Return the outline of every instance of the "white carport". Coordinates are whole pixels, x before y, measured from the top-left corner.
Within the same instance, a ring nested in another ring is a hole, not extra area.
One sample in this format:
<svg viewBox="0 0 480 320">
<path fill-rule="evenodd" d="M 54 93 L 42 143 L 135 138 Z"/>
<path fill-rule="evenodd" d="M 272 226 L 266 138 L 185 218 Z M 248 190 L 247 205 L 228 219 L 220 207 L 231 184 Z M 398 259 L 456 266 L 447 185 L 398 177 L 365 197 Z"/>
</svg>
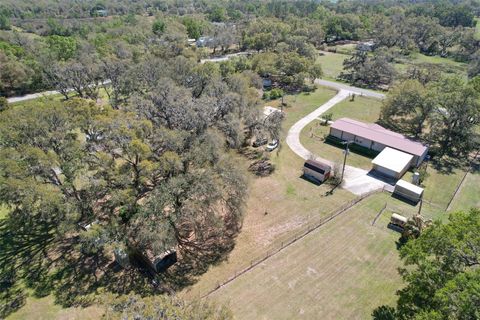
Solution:
<svg viewBox="0 0 480 320">
<path fill-rule="evenodd" d="M 386 147 L 376 158 L 372 160 L 373 169 L 378 172 L 386 176 L 398 179 L 402 177 L 404 173 L 408 170 L 412 163 L 413 155 L 397 150 L 392 148 Z"/>
</svg>

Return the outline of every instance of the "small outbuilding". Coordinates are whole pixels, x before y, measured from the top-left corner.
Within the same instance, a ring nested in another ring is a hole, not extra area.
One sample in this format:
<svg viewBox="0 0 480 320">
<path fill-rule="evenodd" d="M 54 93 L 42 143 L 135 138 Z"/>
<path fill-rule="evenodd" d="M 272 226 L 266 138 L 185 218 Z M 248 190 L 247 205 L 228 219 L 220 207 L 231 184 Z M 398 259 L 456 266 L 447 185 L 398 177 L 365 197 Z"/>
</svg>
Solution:
<svg viewBox="0 0 480 320">
<path fill-rule="evenodd" d="M 325 181 L 330 177 L 332 169 L 330 165 L 325 163 L 314 160 L 308 160 L 304 163 L 303 170 L 303 175 L 308 178 L 310 178 L 317 181 L 321 183 Z"/>
<path fill-rule="evenodd" d="M 401 178 L 404 174 L 412 165 L 413 155 L 394 149 L 387 147 L 385 147 L 381 153 L 376 157 L 372 160 L 373 170 L 385 176 L 397 179 Z"/>
<path fill-rule="evenodd" d="M 399 180 L 396 184 L 394 190 L 394 195 L 396 195 L 400 197 L 416 203 L 421 200 L 421 199 L 423 195 L 424 189 L 420 187 L 403 180 Z"/>
</svg>

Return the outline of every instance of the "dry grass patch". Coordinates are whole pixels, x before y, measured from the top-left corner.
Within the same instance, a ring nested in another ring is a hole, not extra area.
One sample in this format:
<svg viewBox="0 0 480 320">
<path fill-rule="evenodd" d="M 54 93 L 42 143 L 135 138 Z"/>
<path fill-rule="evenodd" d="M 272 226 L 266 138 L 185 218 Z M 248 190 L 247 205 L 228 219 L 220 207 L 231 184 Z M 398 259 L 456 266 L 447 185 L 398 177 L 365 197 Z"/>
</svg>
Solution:
<svg viewBox="0 0 480 320">
<path fill-rule="evenodd" d="M 385 200 L 389 199 L 387 195 L 381 194 L 371 197 L 300 240 L 213 294 L 211 299 L 229 303 L 237 319 L 292 319 L 296 318 L 315 319 L 367 319 L 375 307 L 382 304 L 392 304 L 395 300 L 395 291 L 402 286 L 397 270 L 399 260 L 396 248 L 396 241 L 399 235 L 382 225 L 371 226 L 374 217 L 383 206 Z"/>
</svg>

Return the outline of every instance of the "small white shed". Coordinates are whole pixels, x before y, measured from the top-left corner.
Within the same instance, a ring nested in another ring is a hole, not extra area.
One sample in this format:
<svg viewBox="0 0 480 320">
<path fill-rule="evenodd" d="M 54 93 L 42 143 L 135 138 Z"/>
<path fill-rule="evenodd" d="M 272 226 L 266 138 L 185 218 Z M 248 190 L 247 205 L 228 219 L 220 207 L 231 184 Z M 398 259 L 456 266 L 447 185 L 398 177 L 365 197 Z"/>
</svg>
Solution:
<svg viewBox="0 0 480 320">
<path fill-rule="evenodd" d="M 372 160 L 373 169 L 378 172 L 386 176 L 398 179 L 402 177 L 404 173 L 408 170 L 412 163 L 413 155 L 394 149 L 387 147 L 385 147 L 382 152 L 378 154 L 376 158 Z"/>
<path fill-rule="evenodd" d="M 394 193 L 395 194 L 406 199 L 414 202 L 418 202 L 422 197 L 423 195 L 424 189 L 420 187 L 403 180 L 398 180 L 395 186 Z"/>
</svg>

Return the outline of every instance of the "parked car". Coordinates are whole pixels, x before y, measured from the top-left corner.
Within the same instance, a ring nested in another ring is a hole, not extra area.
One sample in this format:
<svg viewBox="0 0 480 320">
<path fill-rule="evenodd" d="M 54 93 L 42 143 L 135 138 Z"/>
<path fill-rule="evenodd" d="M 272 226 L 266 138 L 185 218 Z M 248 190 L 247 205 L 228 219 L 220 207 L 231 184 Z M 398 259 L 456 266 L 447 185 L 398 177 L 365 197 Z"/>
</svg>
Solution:
<svg viewBox="0 0 480 320">
<path fill-rule="evenodd" d="M 269 143 L 268 144 L 266 147 L 266 151 L 269 151 L 270 152 L 277 148 L 279 143 L 277 139 L 273 139 L 275 140 L 271 140 L 273 141 Z"/>
<path fill-rule="evenodd" d="M 259 147 L 263 145 L 267 144 L 268 141 L 267 138 L 257 138 L 252 144 L 253 147 Z"/>
</svg>

